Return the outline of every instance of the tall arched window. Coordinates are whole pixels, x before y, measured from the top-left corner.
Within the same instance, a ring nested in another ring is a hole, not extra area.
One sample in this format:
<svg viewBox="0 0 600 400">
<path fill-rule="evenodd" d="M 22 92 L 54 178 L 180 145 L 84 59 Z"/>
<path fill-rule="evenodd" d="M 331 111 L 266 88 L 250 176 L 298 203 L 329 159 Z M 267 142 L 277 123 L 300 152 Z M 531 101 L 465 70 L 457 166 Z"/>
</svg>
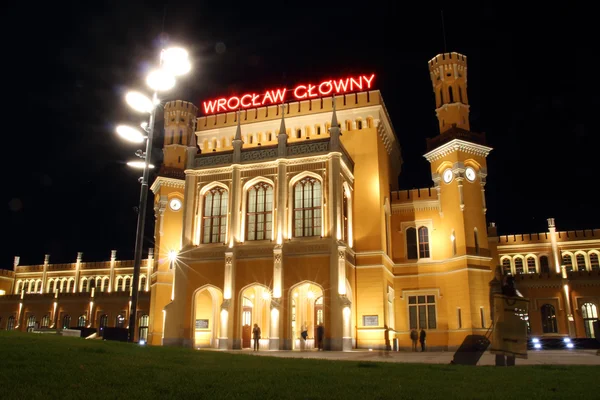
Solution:
<svg viewBox="0 0 600 400">
<path fill-rule="evenodd" d="M 31 332 L 31 331 L 35 330 L 36 326 L 36 318 L 34 315 L 30 315 L 27 320 L 27 332 Z"/>
<path fill-rule="evenodd" d="M 7 330 L 10 331 L 15 329 L 15 318 L 14 316 L 10 316 L 8 319 L 7 324 Z"/>
<path fill-rule="evenodd" d="M 591 338 L 597 338 L 597 333 L 594 328 L 594 322 L 598 320 L 598 313 L 596 305 L 588 302 L 583 304 L 582 308 L 582 314 L 586 335 L 586 337 Z"/>
<path fill-rule="evenodd" d="M 527 260 L 527 273 L 532 274 L 536 273 L 536 267 L 535 258 L 531 256 L 528 256 L 526 262 Z"/>
<path fill-rule="evenodd" d="M 590 266 L 592 270 L 598 270 L 600 269 L 600 265 L 599 258 L 597 253 L 589 253 L 590 262 Z"/>
<path fill-rule="evenodd" d="M 428 228 L 423 226 L 418 229 L 419 245 L 419 258 L 429 258 L 430 256 L 429 242 L 428 233 Z"/>
<path fill-rule="evenodd" d="M 573 269 L 572 263 L 572 259 L 571 255 L 567 254 L 564 254 L 562 258 L 563 260 L 563 264 L 565 267 L 566 271 L 572 271 Z"/>
<path fill-rule="evenodd" d="M 228 202 L 228 191 L 224 188 L 217 186 L 207 191 L 204 197 L 203 230 L 203 243 L 224 243 L 226 239 L 227 216 Z"/>
<path fill-rule="evenodd" d="M 518 274 L 523 274 L 524 272 L 524 270 L 523 259 L 519 257 L 520 258 L 515 258 L 515 273 Z"/>
<path fill-rule="evenodd" d="M 478 236 L 478 231 L 476 227 L 474 230 L 474 238 L 475 250 L 475 254 L 478 255 L 480 254 L 480 250 Z"/>
<path fill-rule="evenodd" d="M 140 279 L 140 284 L 138 290 L 143 291 L 147 290 L 146 289 L 146 276 L 142 276 Z"/>
<path fill-rule="evenodd" d="M 47 292 L 50 293 L 54 293 L 55 289 L 55 281 L 54 279 L 50 279 L 48 283 L 48 288 Z"/>
<path fill-rule="evenodd" d="M 104 332 L 104 328 L 107 327 L 108 323 L 108 316 L 107 314 L 103 314 L 100 318 L 99 325 L 100 336 L 103 336 Z"/>
<path fill-rule="evenodd" d="M 23 285 L 22 281 L 18 280 L 15 289 L 15 294 L 20 294 L 20 293 L 22 289 Z"/>
<path fill-rule="evenodd" d="M 272 239 L 272 221 L 273 199 L 273 187 L 269 184 L 265 182 L 258 182 L 248 189 L 247 196 L 246 221 L 247 232 L 246 233 L 247 240 L 268 240 Z"/>
<path fill-rule="evenodd" d="M 42 291 L 42 282 L 43 284 L 42 280 L 38 280 L 36 283 L 35 293 L 41 293 Z"/>
<path fill-rule="evenodd" d="M 449 88 L 449 103 L 453 103 L 454 102 L 453 95 L 453 89 L 450 85 Z"/>
<path fill-rule="evenodd" d="M 511 266 L 510 259 L 508 258 L 504 258 L 502 261 L 502 266 L 503 274 L 506 275 L 510 275 L 511 273 Z"/>
<path fill-rule="evenodd" d="M 125 326 L 125 317 L 121 314 L 120 314 L 116 317 L 115 326 L 115 327 L 120 328 L 124 328 Z"/>
<path fill-rule="evenodd" d="M 546 273 L 546 274 L 550 273 L 549 266 L 549 261 L 547 256 L 541 256 L 539 262 L 540 260 L 540 265 L 541 273 Z"/>
<path fill-rule="evenodd" d="M 142 340 L 147 341 L 148 331 L 149 320 L 149 316 L 147 315 L 143 315 L 140 317 L 139 324 L 139 340 Z"/>
<path fill-rule="evenodd" d="M 362 121 L 363 120 L 357 120 L 357 129 L 362 129 L 363 126 Z"/>
<path fill-rule="evenodd" d="M 548 304 L 544 304 L 541 308 L 541 313 L 543 333 L 558 333 L 556 317 L 555 309 L 553 305 Z"/>
<path fill-rule="evenodd" d="M 407 256 L 407 259 L 411 260 L 412 259 L 418 259 L 418 251 L 417 240 L 416 229 L 413 227 L 411 227 L 406 230 Z"/>
<path fill-rule="evenodd" d="M 78 319 L 78 323 L 77 326 L 80 327 L 85 327 L 86 325 L 86 319 L 87 319 L 85 314 L 81 314 Z"/>
<path fill-rule="evenodd" d="M 131 288 L 131 277 L 125 277 L 124 280 L 124 291 L 127 293 L 129 293 Z"/>
<path fill-rule="evenodd" d="M 75 280 L 74 279 L 70 279 L 68 282 L 67 293 L 73 293 L 75 284 Z"/>
<path fill-rule="evenodd" d="M 83 278 L 82 280 L 81 287 L 81 292 L 89 292 L 89 283 L 87 278 Z"/>
<path fill-rule="evenodd" d="M 307 237 L 320 235 L 321 231 L 321 185 L 320 181 L 313 177 L 307 176 L 297 182 L 294 186 L 294 212 L 293 225 L 294 237 Z"/>
<path fill-rule="evenodd" d="M 62 329 L 68 329 L 70 326 L 71 322 L 71 318 L 69 315 L 65 315 L 63 318 L 62 322 Z"/>
<path fill-rule="evenodd" d="M 585 256 L 582 254 L 577 254 L 576 257 L 577 265 L 577 269 L 580 271 L 585 271 L 586 269 Z"/>
<path fill-rule="evenodd" d="M 342 240 L 347 243 L 348 243 L 348 231 L 349 227 L 348 222 L 348 198 L 345 190 L 342 190 L 343 194 L 342 215 Z"/>
<path fill-rule="evenodd" d="M 49 315 L 46 315 L 42 318 L 41 323 L 41 328 L 48 328 L 50 324 L 50 319 Z"/>
</svg>

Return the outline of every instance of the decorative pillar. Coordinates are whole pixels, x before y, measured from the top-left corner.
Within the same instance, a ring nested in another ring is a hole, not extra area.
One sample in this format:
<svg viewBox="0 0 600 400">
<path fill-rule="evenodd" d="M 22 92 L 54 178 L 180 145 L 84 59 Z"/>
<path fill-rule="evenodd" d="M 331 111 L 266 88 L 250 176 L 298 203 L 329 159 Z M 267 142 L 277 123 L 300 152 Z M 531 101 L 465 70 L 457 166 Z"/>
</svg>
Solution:
<svg viewBox="0 0 600 400">
<path fill-rule="evenodd" d="M 225 253 L 223 297 L 224 299 L 222 304 L 220 313 L 221 325 L 219 341 L 219 349 L 231 349 L 235 347 L 235 339 L 233 336 L 233 318 L 234 314 L 233 309 L 233 301 L 232 297 L 234 285 L 234 263 L 235 261 L 233 251 L 229 251 Z M 239 344 L 241 347 L 241 342 Z"/>
<path fill-rule="evenodd" d="M 560 273 L 561 271 L 562 258 L 560 256 L 556 237 L 556 233 L 555 222 L 554 218 L 547 218 L 548 224 L 552 250 L 555 269 L 556 273 Z"/>
<path fill-rule="evenodd" d="M 482 200 L 483 210 L 484 216 L 487 212 L 487 209 L 485 193 L 486 178 L 487 174 L 483 168 L 479 172 L 481 188 L 482 196 Z"/>
<path fill-rule="evenodd" d="M 269 350 L 278 350 L 280 347 L 280 326 L 279 322 L 281 307 L 282 285 L 282 244 L 277 244 L 273 251 L 273 262 L 274 266 L 273 273 L 273 292 L 271 300 L 270 309 L 271 314 L 270 317 L 271 325 L 270 329 Z"/>
<path fill-rule="evenodd" d="M 287 163 L 279 161 L 278 164 L 277 187 L 276 221 L 276 243 L 280 245 L 283 243 L 285 228 L 285 219 L 287 203 L 286 201 L 287 197 L 287 188 L 288 184 L 287 179 Z"/>
<path fill-rule="evenodd" d="M 464 203 L 463 184 L 463 174 L 462 172 L 457 175 L 456 179 L 459 193 L 460 205 L 460 210 L 463 211 L 465 206 Z"/>
<path fill-rule="evenodd" d="M 44 257 L 43 271 L 42 284 L 41 294 L 45 293 L 46 284 L 47 278 L 47 270 L 49 263 L 49 259 L 50 255 L 48 254 L 47 253 Z"/>
<path fill-rule="evenodd" d="M 144 288 L 140 288 L 140 289 L 145 291 L 149 291 L 151 276 L 153 268 L 154 260 L 153 261 L 154 255 L 154 248 L 149 248 L 148 253 L 147 265 L 146 278 L 146 283 Z"/>
<path fill-rule="evenodd" d="M 232 248 L 233 244 L 240 241 L 240 224 L 241 202 L 241 183 L 239 165 L 233 165 L 232 170 L 231 197 L 229 206 L 230 214 L 230 222 L 229 237 L 227 241 Z"/>
<path fill-rule="evenodd" d="M 159 236 L 163 236 L 164 214 L 165 211 L 168 203 L 168 197 L 165 195 L 161 195 L 158 203 L 157 204 L 157 209 L 159 217 Z"/>
<path fill-rule="evenodd" d="M 117 251 L 115 250 L 111 250 L 110 269 L 109 277 L 108 292 L 112 292 L 112 290 L 114 283 L 114 275 L 115 269 L 116 255 Z"/>
<path fill-rule="evenodd" d="M 82 261 L 83 252 L 79 252 L 77 253 L 76 268 L 76 272 L 75 277 L 74 288 L 73 293 L 77 293 L 79 287 L 80 271 L 80 265 Z"/>
</svg>

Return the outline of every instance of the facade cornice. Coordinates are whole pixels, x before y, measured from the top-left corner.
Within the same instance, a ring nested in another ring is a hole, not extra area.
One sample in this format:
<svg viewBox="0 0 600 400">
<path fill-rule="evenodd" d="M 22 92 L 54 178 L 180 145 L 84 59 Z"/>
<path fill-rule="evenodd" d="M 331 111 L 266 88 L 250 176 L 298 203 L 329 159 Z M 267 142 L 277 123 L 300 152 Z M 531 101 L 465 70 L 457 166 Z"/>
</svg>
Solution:
<svg viewBox="0 0 600 400">
<path fill-rule="evenodd" d="M 567 250 L 570 246 L 579 245 L 595 245 L 587 250 L 591 250 L 598 248 L 600 245 L 600 240 L 596 239 L 591 239 L 589 240 L 583 240 L 563 242 L 558 242 L 558 246 L 560 250 Z M 516 244 L 507 244 L 497 245 L 498 250 L 518 249 L 527 248 L 547 248 L 552 246 L 549 238 L 547 243 Z M 576 250 L 586 250 L 585 248 L 577 248 Z M 498 243 L 497 241 L 494 242 Z"/>
<path fill-rule="evenodd" d="M 176 188 L 180 189 L 184 189 L 185 185 L 185 181 L 177 179 L 159 176 L 155 180 L 150 189 L 155 194 L 159 191 L 162 186 Z"/>
<path fill-rule="evenodd" d="M 429 162 L 433 162 L 446 156 L 454 152 L 460 151 L 465 153 L 483 157 L 487 157 L 492 148 L 485 146 L 458 139 L 454 139 L 425 154 L 424 156 Z"/>
<path fill-rule="evenodd" d="M 438 260 L 430 260 L 414 262 L 404 263 L 394 263 L 393 266 L 402 268 L 407 267 L 434 265 L 442 264 L 451 262 L 462 261 L 487 262 L 493 261 L 492 257 L 488 257 L 472 255 L 462 255 L 450 258 Z"/>
<path fill-rule="evenodd" d="M 391 208 L 392 210 L 392 214 L 396 214 L 408 212 L 419 211 L 437 211 L 440 209 L 440 205 L 439 200 L 419 200 L 411 202 L 392 204 Z"/>
</svg>

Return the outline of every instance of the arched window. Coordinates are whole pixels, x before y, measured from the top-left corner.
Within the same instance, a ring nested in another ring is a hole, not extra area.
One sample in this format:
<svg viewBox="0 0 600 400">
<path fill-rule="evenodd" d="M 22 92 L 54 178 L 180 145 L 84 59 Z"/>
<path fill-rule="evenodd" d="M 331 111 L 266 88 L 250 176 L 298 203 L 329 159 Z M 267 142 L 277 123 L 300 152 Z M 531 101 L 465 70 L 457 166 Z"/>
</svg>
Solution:
<svg viewBox="0 0 600 400">
<path fill-rule="evenodd" d="M 142 340 L 147 341 L 148 331 L 149 320 L 149 316 L 147 315 L 143 315 L 140 317 L 139 324 L 139 338 L 140 342 Z"/>
<path fill-rule="evenodd" d="M 416 229 L 413 227 L 411 227 L 406 230 L 407 256 L 407 259 L 411 260 L 414 259 L 418 259 L 418 251 L 417 240 Z"/>
<path fill-rule="evenodd" d="M 449 103 L 454 103 L 453 95 L 453 91 L 452 86 L 449 86 Z"/>
<path fill-rule="evenodd" d="M 228 202 L 228 191 L 222 187 L 216 186 L 205 193 L 204 198 L 203 229 L 203 243 L 224 243 L 226 239 L 227 216 Z"/>
<path fill-rule="evenodd" d="M 107 327 L 108 321 L 108 315 L 104 314 L 100 317 L 99 326 L 100 336 L 103 336 L 104 332 L 104 328 Z"/>
<path fill-rule="evenodd" d="M 116 317 L 115 326 L 115 327 L 120 328 L 124 328 L 125 326 L 125 317 L 121 314 L 120 314 Z"/>
<path fill-rule="evenodd" d="M 502 260 L 502 264 L 503 274 L 506 275 L 510 275 L 511 273 L 511 265 L 510 260 L 509 258 L 505 258 Z"/>
<path fill-rule="evenodd" d="M 474 230 L 474 238 L 475 250 L 475 254 L 478 255 L 480 254 L 480 250 L 478 236 L 478 231 L 476 227 Z"/>
<path fill-rule="evenodd" d="M 146 291 L 146 276 L 142 276 L 140 279 L 140 284 L 138 290 L 141 291 Z"/>
<path fill-rule="evenodd" d="M 89 283 L 87 278 L 83 278 L 81 284 L 81 292 L 89 292 Z"/>
<path fill-rule="evenodd" d="M 70 326 L 71 322 L 71 318 L 69 315 L 65 315 L 63 318 L 62 323 L 62 329 L 68 329 Z"/>
<path fill-rule="evenodd" d="M 28 286 L 27 293 L 30 293 L 35 291 L 35 282 L 33 279 L 28 281 Z"/>
<path fill-rule="evenodd" d="M 85 327 L 86 325 L 86 316 L 87 315 L 83 314 L 79 316 L 77 326 L 80 327 Z"/>
<path fill-rule="evenodd" d="M 532 274 L 536 273 L 536 265 L 535 258 L 531 256 L 528 256 L 526 262 L 527 260 L 527 273 Z"/>
<path fill-rule="evenodd" d="M 268 240 L 272 239 L 273 197 L 273 187 L 269 184 L 265 182 L 258 182 L 248 189 L 247 193 L 246 216 L 246 234 L 247 240 Z"/>
<path fill-rule="evenodd" d="M 463 102 L 462 89 L 459 85 L 458 89 L 459 93 L 459 100 L 462 104 Z"/>
<path fill-rule="evenodd" d="M 519 257 L 520 258 L 515 258 L 515 273 L 518 274 L 523 274 L 524 272 L 524 270 L 523 259 Z"/>
<path fill-rule="evenodd" d="M 75 284 L 75 280 L 74 279 L 70 279 L 68 282 L 67 293 L 73 293 Z"/>
<path fill-rule="evenodd" d="M 317 135 L 321 135 L 321 126 L 319 126 L 321 125 L 317 126 L 316 131 Z"/>
<path fill-rule="evenodd" d="M 419 258 L 429 258 L 430 256 L 429 242 L 428 235 L 428 228 L 423 226 L 418 229 L 419 245 Z"/>
<path fill-rule="evenodd" d="M 34 315 L 30 315 L 27 319 L 27 332 L 31 332 L 31 331 L 35 330 L 36 324 L 36 318 Z"/>
<path fill-rule="evenodd" d="M 50 279 L 48 282 L 48 288 L 47 292 L 50 293 L 54 293 L 55 289 L 55 281 L 54 279 Z"/>
<path fill-rule="evenodd" d="M 35 288 L 35 293 L 41 293 L 42 289 L 42 280 L 38 280 L 36 283 Z"/>
<path fill-rule="evenodd" d="M 301 129 L 297 129 L 296 132 L 296 136 L 297 138 L 301 138 L 302 137 L 302 133 Z"/>
<path fill-rule="evenodd" d="M 127 293 L 129 293 L 131 288 L 131 277 L 125 277 L 124 280 L 124 291 Z"/>
<path fill-rule="evenodd" d="M 588 302 L 583 304 L 582 308 L 582 314 L 586 335 L 586 337 L 591 338 L 596 338 L 597 334 L 594 328 L 594 322 L 598 320 L 598 314 L 596 305 Z"/>
<path fill-rule="evenodd" d="M 105 277 L 102 279 L 102 283 L 101 290 L 103 292 L 107 290 L 108 290 L 109 280 L 110 280 L 109 277 Z"/>
<path fill-rule="evenodd" d="M 18 280 L 15 289 L 15 294 L 20 294 L 23 284 L 22 286 L 22 281 Z"/>
<path fill-rule="evenodd" d="M 362 126 L 363 128 L 362 120 L 357 120 L 357 129 L 362 129 Z"/>
<path fill-rule="evenodd" d="M 41 323 L 41 328 L 48 328 L 50 324 L 50 319 L 49 315 L 46 315 L 42 318 Z"/>
<path fill-rule="evenodd" d="M 122 287 L 123 281 L 123 277 L 119 276 L 116 280 L 115 291 L 119 291 L 123 290 L 123 285 Z"/>
<path fill-rule="evenodd" d="M 304 237 L 317 236 L 321 234 L 321 183 L 318 179 L 308 176 L 297 182 L 294 186 L 294 210 L 293 225 L 294 237 Z"/>
<path fill-rule="evenodd" d="M 573 269 L 572 263 L 572 259 L 571 255 L 567 254 L 564 254 L 562 258 L 563 260 L 563 264 L 565 267 L 566 271 L 572 271 Z"/>
<path fill-rule="evenodd" d="M 577 267 L 578 271 L 585 271 L 586 269 L 585 256 L 582 254 L 578 254 L 576 255 Z"/>
<path fill-rule="evenodd" d="M 63 278 L 60 282 L 60 293 L 62 293 L 67 290 L 68 283 L 66 278 Z"/>
<path fill-rule="evenodd" d="M 550 273 L 549 266 L 549 261 L 547 256 L 541 256 L 539 262 L 540 260 L 540 265 L 541 273 L 544 273 L 548 274 Z"/>
<path fill-rule="evenodd" d="M 589 253 L 590 262 L 590 266 L 592 270 L 598 270 L 600 269 L 600 265 L 599 258 L 597 253 Z"/>
<path fill-rule="evenodd" d="M 541 313 L 543 333 L 558 333 L 556 317 L 555 309 L 553 305 L 548 304 L 544 304 L 541 308 Z"/>
<path fill-rule="evenodd" d="M 7 324 L 7 330 L 10 331 L 15 329 L 15 320 L 14 316 L 10 316 L 8 319 Z"/>
<path fill-rule="evenodd" d="M 342 190 L 343 194 L 342 215 L 342 240 L 347 243 L 348 243 L 348 231 L 349 227 L 348 222 L 348 198 L 345 190 Z"/>
</svg>

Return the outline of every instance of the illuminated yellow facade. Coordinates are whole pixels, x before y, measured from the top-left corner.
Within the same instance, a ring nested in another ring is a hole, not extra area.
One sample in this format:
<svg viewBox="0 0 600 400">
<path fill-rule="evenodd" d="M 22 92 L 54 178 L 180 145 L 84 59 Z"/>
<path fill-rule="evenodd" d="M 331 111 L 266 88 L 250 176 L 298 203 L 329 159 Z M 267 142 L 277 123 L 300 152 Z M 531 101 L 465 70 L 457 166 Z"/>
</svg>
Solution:
<svg viewBox="0 0 600 400">
<path fill-rule="evenodd" d="M 466 57 L 456 53 L 438 54 L 428 64 L 435 98 L 440 134 L 427 142 L 433 186 L 423 189 L 401 190 L 396 186 L 402 163 L 399 143 L 379 90 L 375 90 L 248 109 L 197 118 L 197 107 L 181 100 L 165 104 L 164 163 L 152 188 L 154 194 L 156 262 L 150 257 L 148 309 L 141 300 L 140 315 L 149 314 L 147 341 L 155 345 L 178 345 L 199 348 L 243 349 L 252 347 L 251 328 L 256 322 L 261 328 L 260 348 L 270 350 L 313 348 L 317 324 L 325 325 L 325 349 L 383 348 L 397 344 L 399 348 L 410 349 L 410 328 L 426 328 L 429 349 L 452 349 L 458 347 L 466 335 L 485 332 L 490 323 L 488 282 L 493 278 L 493 267 L 500 264 L 517 277 L 518 289 L 531 300 L 529 320 L 532 335 L 594 336 L 592 324 L 600 306 L 599 235 L 596 231 L 558 232 L 550 218 L 548 233 L 497 237 L 495 224 L 486 222 L 485 182 L 488 175 L 486 157 L 492 149 L 486 145 L 484 135 L 470 131 Z M 19 267 L 0 276 L 0 287 L 8 294 L 0 298 L 0 329 L 7 329 L 4 321 L 12 315 L 21 327 L 27 320 L 22 308 L 37 295 L 24 293 L 18 282 L 35 277 L 46 288 L 48 276 L 32 267 Z M 61 275 L 82 279 L 70 269 Z M 309 332 L 306 343 L 300 339 L 303 330 Z M 52 298 L 70 297 L 60 292 Z M 51 295 L 41 303 L 52 304 Z M 73 288 L 77 297 L 84 290 Z M 95 298 L 99 299 L 97 282 Z"/>
</svg>

